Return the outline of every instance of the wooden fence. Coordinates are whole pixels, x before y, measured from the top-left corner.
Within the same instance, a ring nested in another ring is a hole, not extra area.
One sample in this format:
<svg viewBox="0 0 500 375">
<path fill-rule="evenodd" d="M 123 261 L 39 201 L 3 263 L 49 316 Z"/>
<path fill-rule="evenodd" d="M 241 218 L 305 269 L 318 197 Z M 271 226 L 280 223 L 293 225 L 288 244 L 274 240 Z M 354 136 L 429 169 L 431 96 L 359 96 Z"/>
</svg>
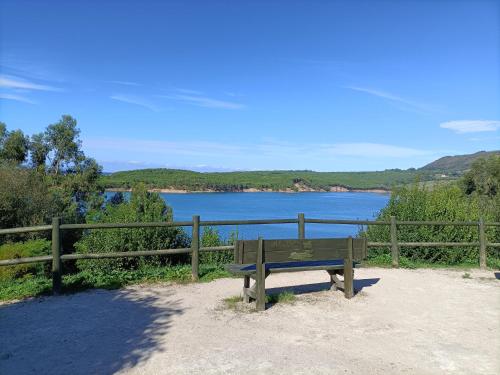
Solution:
<svg viewBox="0 0 500 375">
<path fill-rule="evenodd" d="M 85 224 L 62 224 L 60 217 L 53 218 L 51 225 L 47 225 L 7 229 L 0 229 L 0 235 L 51 231 L 52 245 L 52 255 L 0 260 L 0 266 L 7 266 L 52 261 L 52 269 L 53 291 L 56 295 L 61 292 L 63 260 L 116 258 L 179 254 L 191 254 L 192 274 L 192 280 L 197 281 L 199 277 L 199 253 L 207 251 L 221 251 L 234 250 L 234 246 L 200 247 L 200 227 L 205 226 L 280 224 L 298 224 L 298 239 L 306 239 L 306 223 L 313 224 L 368 225 L 385 225 L 390 226 L 390 242 L 368 242 L 368 247 L 391 247 L 392 267 L 399 267 L 399 247 L 464 247 L 479 246 L 479 264 L 482 269 L 486 268 L 486 259 L 487 247 L 500 247 L 500 243 L 488 242 L 485 233 L 485 226 L 500 226 L 499 222 L 470 221 L 464 222 L 436 221 L 398 221 L 393 215 L 389 221 L 355 220 L 313 219 L 305 218 L 304 213 L 299 213 L 297 218 L 289 219 L 238 220 L 202 221 L 198 215 L 193 216 L 191 221 L 135 223 L 107 223 Z M 157 228 L 159 227 L 192 227 L 191 248 L 165 249 L 142 251 L 79 254 L 81 253 L 64 254 L 61 245 L 62 231 L 73 230 L 110 229 L 123 228 Z M 405 225 L 448 226 L 470 226 L 478 228 L 478 242 L 398 242 L 397 227 Z"/>
</svg>

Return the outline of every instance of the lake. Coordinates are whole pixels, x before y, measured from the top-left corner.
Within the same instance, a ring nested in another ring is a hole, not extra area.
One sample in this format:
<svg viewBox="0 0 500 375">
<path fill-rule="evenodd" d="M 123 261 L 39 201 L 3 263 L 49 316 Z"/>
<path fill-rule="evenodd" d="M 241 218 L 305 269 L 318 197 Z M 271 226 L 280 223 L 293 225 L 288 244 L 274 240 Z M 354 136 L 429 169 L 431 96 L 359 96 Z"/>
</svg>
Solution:
<svg viewBox="0 0 500 375">
<path fill-rule="evenodd" d="M 193 215 L 200 215 L 201 220 L 267 219 L 296 218 L 298 213 L 303 212 L 307 218 L 336 219 L 373 219 L 376 215 L 387 203 L 389 199 L 389 194 L 349 192 L 312 193 L 282 193 L 261 192 L 257 193 L 198 193 L 178 194 L 164 193 L 160 194 L 173 209 L 175 221 L 191 220 Z M 238 239 L 252 239 L 261 236 L 265 238 L 297 238 L 297 224 L 275 224 L 269 225 L 224 226 L 218 228 L 221 235 L 226 238 L 234 231 L 238 231 Z M 360 228 L 355 225 L 306 224 L 306 237 L 311 238 L 348 236 L 357 234 Z"/>
</svg>

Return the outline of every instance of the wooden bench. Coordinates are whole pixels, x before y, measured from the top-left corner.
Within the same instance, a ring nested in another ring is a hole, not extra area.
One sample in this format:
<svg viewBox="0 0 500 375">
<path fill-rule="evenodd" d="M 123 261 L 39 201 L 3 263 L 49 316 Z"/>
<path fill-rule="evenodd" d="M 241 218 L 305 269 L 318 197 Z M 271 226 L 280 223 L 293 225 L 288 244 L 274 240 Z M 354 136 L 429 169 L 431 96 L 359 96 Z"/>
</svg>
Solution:
<svg viewBox="0 0 500 375">
<path fill-rule="evenodd" d="M 300 239 L 272 240 L 243 240 L 235 242 L 234 259 L 234 264 L 227 265 L 226 269 L 230 272 L 244 277 L 243 295 L 246 302 L 256 300 L 256 310 L 265 310 L 266 295 L 265 290 L 265 279 L 270 273 L 281 272 L 287 272 L 325 270 L 329 273 L 332 290 L 343 289 L 346 298 L 351 298 L 354 294 L 353 284 L 354 268 L 358 265 L 360 260 L 365 259 L 367 255 L 367 244 L 366 239 L 355 239 L 350 238 Z M 250 279 L 254 279 L 256 283 L 250 288 Z M 338 275 L 344 275 L 343 281 L 339 280 Z"/>
</svg>

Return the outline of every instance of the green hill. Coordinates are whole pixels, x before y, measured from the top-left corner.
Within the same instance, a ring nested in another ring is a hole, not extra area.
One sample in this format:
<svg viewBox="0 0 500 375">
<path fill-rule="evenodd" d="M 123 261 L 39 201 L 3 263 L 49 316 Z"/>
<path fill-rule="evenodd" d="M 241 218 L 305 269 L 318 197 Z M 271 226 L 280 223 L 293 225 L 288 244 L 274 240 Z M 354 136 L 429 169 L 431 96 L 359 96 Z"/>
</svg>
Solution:
<svg viewBox="0 0 500 375">
<path fill-rule="evenodd" d="M 412 168 L 407 170 L 394 169 L 382 171 L 362 172 L 317 172 L 304 170 L 221 172 L 204 173 L 177 169 L 147 169 L 117 172 L 102 176 L 101 181 L 107 189 L 129 189 L 136 183 L 141 182 L 151 189 L 172 189 L 190 191 L 220 191 L 235 192 L 252 190 L 265 191 L 331 191 L 389 189 L 398 185 L 408 184 L 417 181 L 423 182 L 448 181 L 460 175 L 469 168 L 472 162 L 479 157 L 488 156 L 492 154 L 500 154 L 499 151 L 486 152 L 482 151 L 475 154 L 443 157 L 419 169 Z"/>
<path fill-rule="evenodd" d="M 414 170 L 405 171 L 401 170 L 390 170 L 375 172 L 324 172 L 302 171 L 263 171 L 203 173 L 184 170 L 160 169 L 145 169 L 129 171 L 118 172 L 102 177 L 102 181 L 107 188 L 130 188 L 134 183 L 143 182 L 150 188 L 165 189 L 179 189 L 191 191 L 244 191 L 250 189 L 280 191 L 326 191 L 359 189 L 363 190 L 374 189 L 382 189 L 387 190 L 395 185 L 410 183 L 416 180 L 417 176 L 421 174 Z"/>
<path fill-rule="evenodd" d="M 439 172 L 444 173 L 450 175 L 459 175 L 468 170 L 473 162 L 477 159 L 483 157 L 488 157 L 492 155 L 500 155 L 500 151 L 482 151 L 472 154 L 461 155 L 451 156 L 446 156 L 436 160 L 436 161 L 430 163 L 419 169 L 420 171 L 435 172 Z"/>
</svg>

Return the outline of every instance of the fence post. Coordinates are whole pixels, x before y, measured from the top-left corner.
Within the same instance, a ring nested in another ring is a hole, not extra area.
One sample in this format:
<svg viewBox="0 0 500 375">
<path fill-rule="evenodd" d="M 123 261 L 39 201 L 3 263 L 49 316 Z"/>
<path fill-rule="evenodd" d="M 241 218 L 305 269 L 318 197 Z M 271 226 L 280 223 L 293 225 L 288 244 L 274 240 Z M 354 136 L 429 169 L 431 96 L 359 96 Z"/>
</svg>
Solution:
<svg viewBox="0 0 500 375">
<path fill-rule="evenodd" d="M 304 213 L 299 213 L 298 216 L 298 239 L 305 239 L 305 218 Z"/>
<path fill-rule="evenodd" d="M 400 267 L 399 266 L 399 249 L 397 241 L 397 232 L 396 217 L 391 215 L 390 226 L 391 248 L 392 262 L 392 266 L 396 268 Z"/>
<path fill-rule="evenodd" d="M 481 270 L 486 268 L 486 240 L 485 227 L 483 218 L 480 218 L 478 227 L 479 233 L 479 241 L 480 245 L 479 252 L 479 260 Z"/>
<path fill-rule="evenodd" d="M 61 233 L 60 229 L 61 219 L 60 217 L 54 217 L 52 220 L 52 239 L 51 237 L 52 245 L 52 288 L 53 294 L 61 294 L 62 277 L 62 264 L 60 256 L 61 254 Z"/>
<path fill-rule="evenodd" d="M 199 255 L 200 239 L 199 241 L 200 233 L 200 228 L 199 224 L 200 220 L 200 215 L 194 215 L 192 219 L 193 223 L 192 230 L 192 240 L 191 244 L 192 260 L 191 258 L 192 264 L 192 281 L 199 281 Z"/>
</svg>

